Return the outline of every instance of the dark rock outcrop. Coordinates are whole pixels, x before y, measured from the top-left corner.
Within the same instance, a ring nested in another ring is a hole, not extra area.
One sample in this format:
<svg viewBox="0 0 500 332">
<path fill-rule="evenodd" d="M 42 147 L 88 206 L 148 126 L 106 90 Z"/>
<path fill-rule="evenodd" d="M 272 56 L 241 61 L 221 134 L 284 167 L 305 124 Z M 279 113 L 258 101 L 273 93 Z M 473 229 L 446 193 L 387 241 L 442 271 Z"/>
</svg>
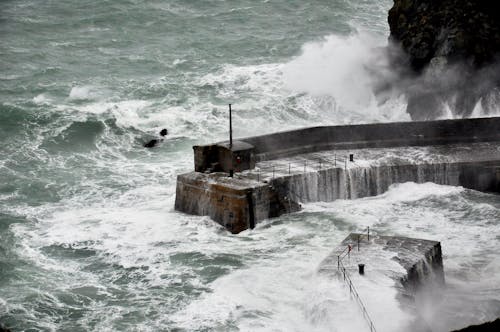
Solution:
<svg viewBox="0 0 500 332">
<path fill-rule="evenodd" d="M 451 61 L 464 60 L 478 67 L 493 62 L 500 53 L 500 5 L 497 1 L 485 0 L 395 0 L 394 5 L 389 12 L 388 20 L 391 32 L 391 40 L 401 44 L 404 51 L 408 54 L 411 66 L 417 71 L 421 70 L 430 63 L 431 59 L 438 57 L 445 57 Z"/>
<path fill-rule="evenodd" d="M 5 327 L 0 323 L 0 332 L 11 332 L 11 330 Z"/>
<path fill-rule="evenodd" d="M 479 325 L 475 325 L 459 330 L 453 332 L 495 332 L 500 331 L 500 318 L 494 321 L 490 322 L 489 322 Z"/>
<path fill-rule="evenodd" d="M 394 6 L 390 9 L 388 20 L 391 32 L 390 41 L 401 48 L 406 58 L 396 61 L 406 65 L 417 79 L 405 87 L 408 100 L 408 111 L 413 119 L 426 120 L 441 116 L 443 109 L 443 105 L 447 104 L 454 116 L 469 117 L 478 101 L 482 102 L 483 109 L 489 109 L 493 105 L 497 106 L 500 82 L 500 69 L 498 65 L 500 58 L 500 2 L 488 0 L 394 0 Z"/>
</svg>

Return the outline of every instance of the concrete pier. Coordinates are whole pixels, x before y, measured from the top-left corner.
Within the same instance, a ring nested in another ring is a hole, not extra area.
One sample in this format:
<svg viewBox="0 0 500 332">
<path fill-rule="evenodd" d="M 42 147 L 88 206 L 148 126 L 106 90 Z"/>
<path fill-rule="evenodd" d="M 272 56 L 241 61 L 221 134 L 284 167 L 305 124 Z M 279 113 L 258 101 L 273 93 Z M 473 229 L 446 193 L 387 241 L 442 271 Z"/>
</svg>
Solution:
<svg viewBox="0 0 500 332">
<path fill-rule="evenodd" d="M 375 270 L 382 271 L 383 274 L 388 272 L 384 267 L 386 264 L 374 260 L 380 256 L 377 251 L 385 251 L 393 254 L 392 260 L 398 263 L 406 271 L 402 273 L 393 273 L 387 274 L 387 278 L 393 279 L 397 282 L 396 287 L 400 293 L 406 297 L 413 297 L 418 291 L 428 287 L 434 287 L 439 288 L 443 286 L 445 282 L 444 275 L 441 244 L 436 241 L 412 238 L 396 236 L 389 236 L 371 235 L 369 241 L 366 234 L 352 233 L 342 241 L 342 242 L 321 264 L 318 272 L 333 275 L 338 273 L 338 256 L 345 252 L 346 247 L 350 245 L 352 249 L 348 268 L 351 274 L 357 274 L 357 264 L 362 263 L 367 265 L 367 270 Z"/>
<path fill-rule="evenodd" d="M 383 236 L 364 233 L 350 233 L 334 251 L 323 260 L 319 267 L 319 273 L 329 277 L 338 277 L 345 285 L 345 289 L 350 293 L 353 304 L 357 303 L 362 314 L 360 318 L 364 318 L 371 331 L 376 331 L 375 326 L 385 325 L 379 316 L 381 312 L 379 305 L 385 303 L 392 303 L 396 300 L 399 304 L 388 307 L 393 311 L 382 310 L 384 316 L 398 315 L 400 308 L 417 317 L 405 327 L 400 329 L 407 331 L 430 331 L 426 323 L 419 314 L 419 308 L 425 307 L 422 303 L 422 299 L 437 299 L 443 290 L 445 282 L 443 268 L 443 263 L 440 243 L 436 241 L 396 236 Z M 363 268 L 358 267 L 363 263 Z"/>
<path fill-rule="evenodd" d="M 243 139 L 234 142 L 231 148 L 226 142 L 194 147 L 195 172 L 178 175 L 175 208 L 179 211 L 197 215 L 207 215 L 234 233 L 254 227 L 259 221 L 299 210 L 301 202 L 332 201 L 338 199 L 351 199 L 382 194 L 391 184 L 411 181 L 419 183 L 427 182 L 464 187 L 481 191 L 500 192 L 500 117 L 477 119 L 451 120 L 310 128 Z M 228 177 L 230 170 L 234 171 L 234 177 Z"/>
</svg>

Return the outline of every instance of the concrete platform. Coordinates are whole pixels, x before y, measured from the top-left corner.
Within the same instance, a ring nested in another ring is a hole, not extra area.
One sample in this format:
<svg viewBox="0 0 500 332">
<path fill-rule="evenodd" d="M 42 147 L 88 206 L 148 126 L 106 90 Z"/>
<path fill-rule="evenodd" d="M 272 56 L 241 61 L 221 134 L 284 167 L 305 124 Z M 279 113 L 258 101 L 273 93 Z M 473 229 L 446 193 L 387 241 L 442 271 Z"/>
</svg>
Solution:
<svg viewBox="0 0 500 332">
<path fill-rule="evenodd" d="M 360 310 L 360 319 L 364 318 L 370 331 L 375 331 L 377 327 L 384 326 L 384 318 L 380 317 L 381 312 L 385 318 L 402 316 L 401 310 L 416 318 L 403 330 L 410 331 L 430 331 L 426 323 L 419 315 L 417 302 L 424 296 L 426 299 L 439 297 L 445 286 L 441 248 L 440 243 L 436 241 L 396 236 L 387 236 L 371 235 L 369 239 L 366 234 L 352 233 L 319 265 L 319 273 L 331 278 L 338 278 L 350 293 L 353 305 L 358 305 Z M 360 275 L 358 264 L 364 264 L 364 273 Z M 392 302 L 391 306 L 383 306 Z M 351 249 L 349 253 L 348 245 Z"/>
<path fill-rule="evenodd" d="M 344 258 L 344 264 L 349 272 L 353 275 L 358 275 L 358 264 L 365 264 L 365 277 L 370 279 L 370 273 L 375 270 L 396 281 L 396 287 L 400 293 L 406 297 L 412 297 L 420 290 L 427 287 L 443 287 L 445 282 L 443 267 L 442 252 L 440 242 L 436 241 L 396 236 L 389 236 L 371 235 L 369 241 L 366 234 L 352 233 L 343 240 L 343 242 L 320 264 L 319 272 L 334 276 L 338 274 L 338 258 L 349 244 L 352 248 L 349 258 Z M 389 258 L 399 264 L 403 269 L 401 273 L 388 272 L 384 267 L 388 264 L 382 260 Z M 390 256 L 380 255 L 380 251 L 388 252 Z"/>
<path fill-rule="evenodd" d="M 178 175 L 175 209 L 189 214 L 207 215 L 234 233 L 254 227 L 259 221 L 300 210 L 300 203 L 344 199 L 352 199 L 383 194 L 393 183 L 413 182 L 422 183 L 427 182 L 464 187 L 485 192 L 500 192 L 500 118 L 451 120 L 436 121 L 331 127 L 318 127 L 245 139 L 231 145 L 225 142 L 204 146 L 195 146 L 195 172 Z M 233 178 L 229 178 L 229 170 L 235 171 Z M 299 137 L 304 133 L 311 136 Z"/>
<path fill-rule="evenodd" d="M 210 173 L 192 172 L 178 176 L 175 208 L 186 213 L 198 215 L 207 215 L 234 233 L 253 227 L 260 221 L 287 213 L 298 211 L 301 203 L 321 201 L 333 201 L 337 199 L 352 199 L 383 194 L 393 183 L 402 183 L 410 181 L 419 183 L 430 182 L 446 185 L 460 186 L 481 191 L 500 192 L 500 145 L 495 143 L 473 143 L 442 146 L 361 149 L 325 151 L 305 154 L 291 158 L 259 162 L 254 169 L 235 174 L 232 179 L 224 172 Z M 354 162 L 347 159 L 351 153 L 354 157 Z"/>
</svg>

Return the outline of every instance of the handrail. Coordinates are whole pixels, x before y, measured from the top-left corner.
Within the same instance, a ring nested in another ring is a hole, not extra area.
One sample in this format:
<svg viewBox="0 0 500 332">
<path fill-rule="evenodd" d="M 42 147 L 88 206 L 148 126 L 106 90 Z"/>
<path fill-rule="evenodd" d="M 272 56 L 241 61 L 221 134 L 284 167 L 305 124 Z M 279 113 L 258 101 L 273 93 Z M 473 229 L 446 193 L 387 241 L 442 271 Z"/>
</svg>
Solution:
<svg viewBox="0 0 500 332">
<path fill-rule="evenodd" d="M 250 173 L 257 172 L 257 181 L 260 182 L 260 172 L 272 172 L 272 178 L 274 178 L 276 172 L 288 173 L 288 175 L 296 174 L 300 174 L 307 173 L 307 168 L 316 168 L 316 172 L 325 168 L 347 168 L 347 161 L 354 162 L 350 155 L 344 157 L 340 157 L 335 154 L 332 156 L 334 157 L 333 161 L 320 158 L 318 158 L 316 162 L 311 162 L 311 160 L 306 159 L 302 161 L 298 161 L 298 160 L 286 163 L 271 163 L 271 165 L 260 167 L 250 170 L 249 169 Z M 297 171 L 298 168 L 301 171 Z M 337 162 L 339 165 L 338 167 Z"/>
<path fill-rule="evenodd" d="M 369 326 L 371 332 L 376 332 L 376 330 L 372 320 L 371 319 L 353 283 L 350 277 L 348 272 L 342 262 L 341 260 L 340 263 L 340 270 L 343 274 L 344 281 L 346 282 L 349 287 L 351 295 L 353 295 L 357 302 L 362 312 L 363 316 L 367 322 Z"/>
<path fill-rule="evenodd" d="M 337 255 L 338 259 L 338 268 L 343 276 L 344 281 L 349 286 L 350 294 L 353 295 L 360 308 L 364 318 L 370 328 L 370 332 L 376 332 L 376 330 L 372 320 L 371 319 L 366 308 L 361 299 L 349 275 L 349 274 L 342 261 L 345 256 L 350 255 L 350 251 L 353 249 L 350 245 L 347 247 Z M 358 237 L 358 252 L 359 248 L 360 238 L 365 234 L 360 234 Z M 363 232 L 366 230 L 368 239 L 369 241 L 369 227 L 367 227 Z"/>
<path fill-rule="evenodd" d="M 358 251 L 359 251 L 361 239 L 363 236 L 367 236 L 367 239 L 369 242 L 370 238 L 370 228 L 368 225 L 367 228 L 364 229 L 358 236 Z M 365 232 L 366 230 L 366 234 L 364 234 Z"/>
</svg>

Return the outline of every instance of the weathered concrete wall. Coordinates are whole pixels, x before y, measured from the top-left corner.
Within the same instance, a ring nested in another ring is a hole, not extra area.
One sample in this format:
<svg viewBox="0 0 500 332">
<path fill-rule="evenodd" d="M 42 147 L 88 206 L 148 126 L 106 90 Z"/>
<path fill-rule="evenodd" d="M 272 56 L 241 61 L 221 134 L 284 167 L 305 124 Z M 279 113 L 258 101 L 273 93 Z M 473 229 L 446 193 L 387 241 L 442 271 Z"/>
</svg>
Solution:
<svg viewBox="0 0 500 332">
<path fill-rule="evenodd" d="M 451 163 L 396 165 L 372 167 L 340 168 L 331 168 L 308 173 L 289 175 L 275 178 L 268 183 L 247 179 L 228 178 L 226 173 L 214 173 L 208 174 L 196 172 L 178 175 L 175 210 L 197 215 L 207 215 L 234 233 L 250 228 L 260 221 L 287 213 L 299 211 L 301 202 L 332 201 L 339 199 L 352 199 L 378 195 L 384 193 L 393 183 L 414 182 L 420 183 L 433 182 L 438 184 L 460 186 L 482 191 L 500 191 L 498 176 L 499 172 L 493 165 L 500 165 L 496 162 L 485 162 L 481 163 Z"/>
<path fill-rule="evenodd" d="M 254 147 L 246 142 L 238 141 L 234 141 L 232 146 L 225 142 L 207 145 L 197 146 L 193 146 L 194 154 L 195 171 L 200 172 L 228 172 L 232 170 L 236 172 L 240 172 L 244 170 L 255 168 Z"/>
<path fill-rule="evenodd" d="M 399 253 L 396 259 L 406 270 L 407 274 L 399 279 L 404 289 L 411 295 L 415 295 L 419 290 L 439 288 L 444 285 L 445 280 L 443 267 L 442 252 L 440 242 L 427 240 L 397 237 L 383 237 L 385 242 L 385 249 Z M 421 255 L 420 260 L 414 261 L 415 253 Z"/>
<path fill-rule="evenodd" d="M 225 183 L 219 179 L 215 181 L 213 177 L 209 177 L 201 173 L 194 172 L 186 174 L 179 175 L 177 181 L 175 208 L 176 210 L 195 215 L 204 215 L 209 216 L 232 232 L 239 232 L 250 227 L 249 212 L 248 214 L 249 205 L 247 197 L 247 192 L 257 191 L 259 188 L 240 188 L 234 185 Z"/>
<path fill-rule="evenodd" d="M 347 149 L 377 147 L 436 145 L 466 142 L 474 142 L 500 140 L 500 117 L 494 118 L 466 119 L 431 121 L 371 124 L 359 125 L 333 126 L 308 128 L 242 139 L 241 140 L 254 146 L 257 160 L 265 160 L 302 153 L 332 149 Z"/>
<path fill-rule="evenodd" d="M 280 177 L 275 179 L 271 182 L 274 187 L 282 188 L 281 192 L 287 193 L 294 200 L 302 202 L 331 201 L 338 199 L 353 199 L 379 195 L 387 191 L 390 185 L 397 183 L 412 182 L 421 183 L 432 182 L 437 184 L 459 186 L 480 191 L 500 192 L 498 184 L 498 170 L 500 166 L 499 160 L 494 162 L 470 163 L 446 163 L 424 164 L 390 165 L 350 168 L 346 169 L 340 168 L 333 168 L 325 169 L 314 172 Z"/>
<path fill-rule="evenodd" d="M 176 209 L 186 213 L 209 216 L 235 233 L 254 226 L 259 221 L 300 209 L 299 202 L 332 201 L 336 199 L 351 199 L 383 194 L 393 183 L 412 182 L 433 182 L 439 184 L 460 186 L 481 191 L 500 192 L 500 158 L 494 144 L 488 143 L 490 150 L 485 150 L 488 155 L 475 153 L 470 159 L 457 155 L 452 156 L 447 155 L 414 164 L 389 163 L 384 165 L 365 167 L 332 167 L 299 174 L 274 176 L 270 183 L 263 183 L 252 178 L 228 179 L 222 172 L 238 172 L 254 168 L 256 162 L 304 153 L 331 149 L 345 152 L 365 148 L 381 148 L 407 146 L 435 146 L 460 143 L 470 143 L 470 150 L 475 148 L 472 143 L 483 142 L 500 142 L 500 117 L 490 118 L 357 125 L 308 128 L 236 140 L 231 147 L 226 142 L 194 147 L 195 173 L 180 175 L 177 184 Z M 471 154 L 464 150 L 463 155 Z"/>
<path fill-rule="evenodd" d="M 205 216 L 209 216 L 217 222 L 233 233 L 238 233 L 246 229 L 254 227 L 256 222 L 269 218 L 276 217 L 284 213 L 298 211 L 299 206 L 279 195 L 272 187 L 265 183 L 253 182 L 250 186 L 247 181 L 243 181 L 233 178 L 228 178 L 226 173 L 214 173 L 208 174 L 195 172 L 179 175 L 177 181 L 175 209 L 189 214 Z"/>
<path fill-rule="evenodd" d="M 358 148 L 436 145 L 467 142 L 500 141 L 500 117 L 494 118 L 483 118 L 413 122 L 386 123 L 357 125 L 314 127 L 240 139 L 238 141 L 248 144 L 245 151 L 251 154 L 253 162 L 287 157 L 303 153 L 320 151 L 332 149 L 353 149 Z M 227 164 L 227 160 L 219 160 L 219 147 L 228 142 L 195 147 L 195 170 L 201 172 L 210 169 L 210 165 L 215 163 Z M 247 168 L 240 166 L 240 170 L 252 168 L 254 164 L 249 163 Z"/>
</svg>

